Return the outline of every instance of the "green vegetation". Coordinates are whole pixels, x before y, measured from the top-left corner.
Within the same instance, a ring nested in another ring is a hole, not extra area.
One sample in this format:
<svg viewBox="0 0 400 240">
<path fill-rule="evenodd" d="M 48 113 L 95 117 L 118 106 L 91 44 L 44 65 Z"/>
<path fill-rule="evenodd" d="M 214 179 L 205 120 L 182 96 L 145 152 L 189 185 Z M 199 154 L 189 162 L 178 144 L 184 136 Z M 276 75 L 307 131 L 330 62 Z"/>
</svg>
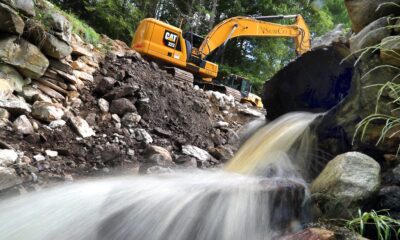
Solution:
<svg viewBox="0 0 400 240">
<path fill-rule="evenodd" d="M 400 221 L 391 218 L 385 210 L 377 211 L 372 210 L 372 211 L 363 213 L 359 209 L 359 216 L 347 222 L 347 227 L 353 231 L 365 236 L 367 230 L 370 230 L 376 232 L 375 239 L 380 240 L 399 239 L 400 233 Z"/>
</svg>

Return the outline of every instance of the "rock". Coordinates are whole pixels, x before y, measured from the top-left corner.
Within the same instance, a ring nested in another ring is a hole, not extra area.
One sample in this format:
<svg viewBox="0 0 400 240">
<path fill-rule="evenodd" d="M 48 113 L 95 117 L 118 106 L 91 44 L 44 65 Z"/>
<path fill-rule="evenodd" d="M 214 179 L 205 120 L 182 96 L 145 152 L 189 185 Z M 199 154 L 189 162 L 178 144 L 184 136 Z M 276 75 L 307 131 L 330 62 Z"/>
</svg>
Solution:
<svg viewBox="0 0 400 240">
<path fill-rule="evenodd" d="M 234 153 L 231 149 L 226 146 L 220 146 L 218 147 L 209 149 L 209 153 L 214 157 L 219 160 L 223 162 L 226 162 L 229 161 L 232 157 L 233 159 Z"/>
<path fill-rule="evenodd" d="M 115 88 L 113 89 L 102 97 L 108 100 L 112 100 L 120 98 L 124 98 L 130 96 L 134 96 L 135 93 L 139 91 L 140 87 L 136 85 L 134 86 L 130 86 L 126 85 L 121 87 Z"/>
<path fill-rule="evenodd" d="M 148 145 L 144 152 L 144 155 L 146 159 L 146 163 L 154 164 L 165 167 L 172 166 L 174 165 L 170 152 L 166 149 L 158 146 L 152 145 Z"/>
<path fill-rule="evenodd" d="M 14 89 L 13 87 L 7 78 L 3 77 L 0 74 L 0 99 L 7 99 L 11 98 L 13 91 L 14 93 Z"/>
<path fill-rule="evenodd" d="M 154 166 L 152 167 L 151 167 L 146 170 L 146 174 L 164 174 L 173 173 L 174 171 L 172 169 L 168 168 L 166 168 L 158 166 Z"/>
<path fill-rule="evenodd" d="M 62 94 L 55 90 L 41 83 L 37 82 L 35 82 L 35 83 L 40 91 L 41 90 L 44 93 L 50 97 L 60 100 L 65 100 L 65 98 Z"/>
<path fill-rule="evenodd" d="M 22 34 L 25 26 L 25 24 L 23 20 L 18 14 L 18 13 L 8 6 L 4 4 L 0 3 L 0 20 L 2 24 L 0 24 L 0 31 L 6 32 L 19 35 Z"/>
<path fill-rule="evenodd" d="M 5 167 L 0 167 L 0 191 L 1 191 L 14 186 L 22 183 L 22 181 L 17 175 L 14 169 Z"/>
<path fill-rule="evenodd" d="M 400 0 L 345 0 L 345 4 L 348 11 L 349 15 L 352 25 L 352 30 L 357 33 L 361 31 L 367 25 L 380 17 L 387 16 L 391 14 L 397 14 L 400 12 L 398 8 L 391 4 L 390 3 L 400 4 Z M 387 5 L 383 5 L 378 9 L 379 5 L 383 4 L 388 3 Z"/>
<path fill-rule="evenodd" d="M 320 228 L 308 228 L 306 229 L 301 231 L 279 239 L 280 240 L 336 240 L 335 233 L 332 231 Z"/>
<path fill-rule="evenodd" d="M 101 94 L 105 94 L 106 93 L 114 88 L 114 84 L 118 81 L 116 79 L 109 77 L 104 77 L 98 82 L 94 91 L 97 93 Z"/>
<path fill-rule="evenodd" d="M 122 118 L 122 124 L 127 127 L 133 127 L 137 125 L 140 121 L 141 120 L 141 116 L 139 114 L 133 113 L 126 113 Z"/>
<path fill-rule="evenodd" d="M 350 152 L 339 155 L 329 162 L 325 168 L 313 182 L 311 186 L 311 193 L 317 197 L 318 206 L 320 207 L 321 211 L 329 216 L 342 217 L 347 217 L 356 213 L 358 209 L 378 191 L 380 184 L 380 166 L 375 160 L 368 156 L 357 152 Z M 347 210 L 345 211 L 337 211 L 338 207 Z"/>
<path fill-rule="evenodd" d="M 81 137 L 85 138 L 90 137 L 95 135 L 95 133 L 93 130 L 85 120 L 80 117 L 70 117 L 69 119 L 73 127 L 78 133 Z"/>
<path fill-rule="evenodd" d="M 41 154 L 36 154 L 38 155 L 34 155 L 33 158 L 36 162 L 38 162 L 46 160 L 46 158 Z"/>
<path fill-rule="evenodd" d="M 259 111 L 252 109 L 245 107 L 247 108 L 240 108 L 239 107 L 238 112 L 242 114 L 251 116 L 256 117 L 260 117 L 264 115 Z"/>
<path fill-rule="evenodd" d="M 389 36 L 391 37 L 383 38 L 380 53 L 380 57 L 384 63 L 399 67 L 400 67 L 400 37 L 398 36 Z"/>
<path fill-rule="evenodd" d="M 336 43 L 341 42 L 342 39 L 345 38 L 345 32 L 344 25 L 342 24 L 338 24 L 334 29 L 321 36 L 316 37 L 313 39 L 311 45 L 313 46 L 310 48 L 324 47 L 329 46 L 333 43 L 332 42 Z"/>
<path fill-rule="evenodd" d="M 58 156 L 58 152 L 56 151 L 49 150 L 45 150 L 46 156 L 50 157 L 51 158 L 57 157 Z"/>
<path fill-rule="evenodd" d="M 121 152 L 118 146 L 113 144 L 111 145 L 106 145 L 104 149 L 101 154 L 101 157 L 104 162 L 113 162 L 117 160 L 121 157 Z"/>
<path fill-rule="evenodd" d="M 15 36 L 0 37 L 0 60 L 5 63 L 15 66 L 25 77 L 36 79 L 42 76 L 49 65 L 49 61 L 47 59 L 40 51 L 37 47 L 22 39 Z"/>
<path fill-rule="evenodd" d="M 26 135 L 34 134 L 34 129 L 30 121 L 27 117 L 26 115 L 20 115 L 13 123 L 14 128 L 18 133 Z"/>
<path fill-rule="evenodd" d="M 94 79 L 92 75 L 81 71 L 75 70 L 73 72 L 76 77 L 80 79 L 85 81 L 92 82 L 94 81 Z"/>
<path fill-rule="evenodd" d="M 202 149 L 192 145 L 185 145 L 183 146 L 182 147 L 182 153 L 190 156 L 194 157 L 202 162 L 204 162 L 208 161 L 212 159 L 212 156 L 206 151 Z"/>
<path fill-rule="evenodd" d="M 379 192 L 378 197 L 378 205 L 380 209 L 389 209 L 392 211 L 400 211 L 400 187 L 398 186 L 387 186 L 382 188 Z"/>
<path fill-rule="evenodd" d="M 15 150 L 9 149 L 0 149 L 0 165 L 1 167 L 5 167 L 15 163 L 18 158 L 18 155 Z"/>
<path fill-rule="evenodd" d="M 197 162 L 196 158 L 187 155 L 183 155 L 176 158 L 175 162 L 184 167 L 189 168 L 197 168 Z"/>
<path fill-rule="evenodd" d="M 40 120 L 47 122 L 51 122 L 56 120 L 60 120 L 63 116 L 64 115 L 64 111 L 62 110 L 62 106 L 58 104 L 55 104 L 47 102 L 42 102 L 38 101 L 33 104 L 32 109 L 32 116 L 37 119 Z"/>
<path fill-rule="evenodd" d="M 122 122 L 121 121 L 121 118 L 116 114 L 112 114 L 112 116 L 111 116 L 114 121 L 118 123 Z"/>
<path fill-rule="evenodd" d="M 50 122 L 49 127 L 53 129 L 59 128 L 65 126 L 66 122 L 64 120 L 60 119 L 61 120 L 57 120 Z"/>
<path fill-rule="evenodd" d="M 32 100 L 35 95 L 42 94 L 42 92 L 38 89 L 31 86 L 33 85 L 28 85 L 30 86 L 24 86 L 22 90 L 21 94 L 27 102 L 28 101 L 32 101 Z"/>
<path fill-rule="evenodd" d="M 51 28 L 55 33 L 58 37 L 70 45 L 72 37 L 72 26 L 70 22 L 61 14 L 57 12 L 52 12 L 49 19 L 50 21 L 49 23 Z"/>
<path fill-rule="evenodd" d="M 19 115 L 32 112 L 31 111 L 31 106 L 25 102 L 20 100 L 6 100 L 0 99 L 0 108 L 6 109 L 7 110 L 13 115 Z"/>
<path fill-rule="evenodd" d="M 91 52 L 85 48 L 79 45 L 80 44 L 73 43 L 72 48 L 72 54 L 79 56 L 84 56 L 91 57 L 93 56 Z"/>
<path fill-rule="evenodd" d="M 100 109 L 103 113 L 105 113 L 109 112 L 110 105 L 108 101 L 102 98 L 101 97 L 98 101 L 98 105 Z"/>
<path fill-rule="evenodd" d="M 10 66 L 5 64 L 0 64 L 0 78 L 4 78 L 8 81 L 15 91 L 20 92 L 22 92 L 24 86 L 30 83 L 30 79 L 26 79 L 26 80 L 21 76 L 17 70 Z"/>
<path fill-rule="evenodd" d="M 389 26 L 389 22 L 388 17 L 383 17 L 371 23 L 362 30 L 357 34 L 351 37 L 349 41 L 350 43 L 350 49 L 353 53 L 359 50 L 360 50 L 379 44 L 382 40 L 383 39 L 389 36 L 390 36 L 392 29 L 387 26 Z"/>
<path fill-rule="evenodd" d="M 8 119 L 10 118 L 10 114 L 6 109 L 2 108 L 0 108 L 0 119 Z"/>
<path fill-rule="evenodd" d="M 154 133 L 158 135 L 159 136 L 168 138 L 172 137 L 173 133 L 170 131 L 157 127 L 154 128 Z"/>
<path fill-rule="evenodd" d="M 229 123 L 223 121 L 219 121 L 215 123 L 214 126 L 214 127 L 219 128 L 228 127 L 229 125 Z"/>
<path fill-rule="evenodd" d="M 71 65 L 64 59 L 58 59 L 50 58 L 50 67 L 55 70 L 62 72 L 66 74 L 63 76 L 68 76 L 73 74 L 73 69 Z M 55 71 L 55 75 L 56 74 L 58 73 Z M 52 76 L 49 77 L 52 78 Z M 73 80 L 75 80 L 74 78 Z"/>
<path fill-rule="evenodd" d="M 152 143 L 153 141 L 153 140 L 150 134 L 144 129 L 135 129 L 134 132 L 135 139 L 140 142 L 144 142 L 148 144 Z"/>
<path fill-rule="evenodd" d="M 119 115 L 122 116 L 127 113 L 132 112 L 137 112 L 135 105 L 128 99 L 126 98 L 122 98 L 114 100 L 111 103 L 110 109 L 110 113 L 114 113 Z"/>
<path fill-rule="evenodd" d="M 33 0 L 1 0 L 11 6 L 15 9 L 24 14 L 31 17 L 36 15 L 35 12 L 35 5 Z"/>
</svg>

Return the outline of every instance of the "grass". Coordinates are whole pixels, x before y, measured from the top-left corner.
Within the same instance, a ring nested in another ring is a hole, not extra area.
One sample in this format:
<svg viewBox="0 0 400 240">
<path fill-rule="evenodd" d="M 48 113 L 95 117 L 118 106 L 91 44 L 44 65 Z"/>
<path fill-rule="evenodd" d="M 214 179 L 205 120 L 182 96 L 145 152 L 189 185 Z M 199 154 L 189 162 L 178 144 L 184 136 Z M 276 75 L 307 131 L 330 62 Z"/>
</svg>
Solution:
<svg viewBox="0 0 400 240">
<path fill-rule="evenodd" d="M 387 211 L 387 210 L 374 211 L 366 212 L 362 213 L 360 209 L 358 212 L 358 217 L 348 221 L 347 220 L 346 227 L 353 231 L 365 236 L 367 229 L 373 230 L 372 229 L 376 232 L 376 238 L 373 239 L 381 240 L 399 239 L 400 233 L 400 221 L 395 219 L 391 218 Z"/>
</svg>

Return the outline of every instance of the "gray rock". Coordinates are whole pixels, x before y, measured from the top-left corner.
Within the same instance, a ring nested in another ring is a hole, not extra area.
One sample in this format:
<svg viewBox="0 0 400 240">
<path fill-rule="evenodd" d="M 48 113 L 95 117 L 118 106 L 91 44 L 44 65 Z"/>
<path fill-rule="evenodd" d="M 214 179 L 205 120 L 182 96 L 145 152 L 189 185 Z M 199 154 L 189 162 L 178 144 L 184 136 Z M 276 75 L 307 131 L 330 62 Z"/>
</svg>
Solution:
<svg viewBox="0 0 400 240">
<path fill-rule="evenodd" d="M 5 63 L 12 65 L 18 69 L 20 73 L 21 73 L 26 77 L 37 79 L 42 76 L 49 65 L 49 62 L 45 56 L 41 52 L 37 47 L 22 39 L 15 36 L 0 37 L 0 60 Z"/>
<path fill-rule="evenodd" d="M 126 98 L 122 98 L 114 100 L 111 103 L 110 109 L 110 113 L 114 113 L 119 115 L 122 116 L 127 113 L 132 112 L 137 112 L 135 105 L 128 99 Z"/>
<path fill-rule="evenodd" d="M 26 135 L 34 134 L 34 129 L 30 121 L 27 117 L 26 115 L 20 115 L 13 123 L 14 128 L 18 133 Z"/>
<path fill-rule="evenodd" d="M 104 98 L 111 101 L 112 100 L 120 98 L 126 98 L 124 97 L 135 96 L 133 95 L 140 90 L 139 86 L 135 85 L 133 86 L 125 85 L 111 90 L 106 94 L 102 97 Z"/>
<path fill-rule="evenodd" d="M 50 67 L 56 71 L 60 71 L 64 73 L 64 77 L 68 76 L 68 74 L 73 74 L 73 69 L 71 65 L 64 59 L 59 59 L 51 58 L 49 59 L 50 63 Z"/>
<path fill-rule="evenodd" d="M 10 188 L 14 186 L 22 183 L 22 181 L 17 175 L 14 169 L 5 167 L 0 167 L 0 191 L 5 189 Z"/>
<path fill-rule="evenodd" d="M 146 174 L 163 174 L 174 173 L 174 171 L 170 168 L 166 168 L 158 166 L 153 166 L 151 167 L 146 170 Z"/>
<path fill-rule="evenodd" d="M 366 26 L 375 20 L 381 17 L 390 15 L 391 14 L 398 14 L 400 11 L 400 9 L 391 4 L 383 5 L 378 9 L 379 5 L 386 3 L 391 3 L 400 4 L 400 0 L 345 0 L 345 4 L 347 8 L 351 22 L 352 22 L 352 28 L 354 32 L 358 33 Z"/>
<path fill-rule="evenodd" d="M 141 120 L 141 116 L 139 114 L 133 113 L 126 113 L 122 118 L 122 123 L 124 126 L 131 127 L 137 126 L 137 125 L 140 121 Z"/>
<path fill-rule="evenodd" d="M 3 108 L 7 110 L 13 115 L 19 115 L 32 112 L 31 111 L 31 106 L 25 102 L 20 100 L 8 100 L 0 99 L 0 108 Z"/>
<path fill-rule="evenodd" d="M 25 26 L 23 19 L 19 16 L 17 12 L 8 6 L 4 4 L 0 3 L 0 20 L 2 24 L 0 24 L 0 31 L 6 32 L 19 35 L 22 34 Z"/>
<path fill-rule="evenodd" d="M 357 152 L 349 152 L 344 154 L 339 155 L 329 162 L 325 168 L 313 182 L 311 186 L 311 193 L 315 196 L 317 196 L 317 204 L 324 213 L 330 216 L 342 217 L 346 217 L 357 212 L 357 210 L 363 206 L 379 189 L 380 183 L 380 166 L 375 160 L 368 156 Z M 346 211 L 336 211 L 339 209 L 346 209 Z"/>
<path fill-rule="evenodd" d="M 51 28 L 60 39 L 66 42 L 70 45 L 72 37 L 72 26 L 71 24 L 64 16 L 57 12 L 53 12 L 50 16 L 50 24 Z"/>
<path fill-rule="evenodd" d="M 214 126 L 214 127 L 218 128 L 222 128 L 230 126 L 229 125 L 229 123 L 227 122 L 221 121 L 219 121 L 215 123 Z"/>
<path fill-rule="evenodd" d="M 387 186 L 382 188 L 379 192 L 378 199 L 379 208 L 382 209 L 389 209 L 392 211 L 400 211 L 400 187 L 398 186 Z"/>
<path fill-rule="evenodd" d="M 0 64 L 0 78 L 4 78 L 8 81 L 15 91 L 20 92 L 22 92 L 24 86 L 30 83 L 30 79 L 25 79 L 21 76 L 17 70 L 9 65 L 5 64 Z"/>
<path fill-rule="evenodd" d="M 135 139 L 140 142 L 143 142 L 148 143 L 148 144 L 153 142 L 153 139 L 149 133 L 144 129 L 135 129 L 134 132 Z"/>
<path fill-rule="evenodd" d="M 12 94 L 14 91 L 15 90 L 11 84 L 8 78 L 4 77 L 3 78 L 0 74 L 0 99 L 8 99 L 12 97 Z"/>
<path fill-rule="evenodd" d="M 34 96 L 37 95 L 43 94 L 39 89 L 35 88 L 30 85 L 28 86 L 24 86 L 20 95 L 27 101 L 32 101 Z"/>
<path fill-rule="evenodd" d="M 8 119 L 10 118 L 10 114 L 6 109 L 2 108 L 0 108 L 0 119 Z"/>
<path fill-rule="evenodd" d="M 66 122 L 64 120 L 60 119 L 61 120 L 57 120 L 50 122 L 49 127 L 53 129 L 59 128 L 65 126 Z"/>
<path fill-rule="evenodd" d="M 343 37 L 344 39 L 345 31 L 343 24 L 338 24 L 335 28 L 322 36 L 319 36 L 313 39 L 311 45 L 312 43 L 312 48 L 322 47 L 329 46 L 333 43 L 332 42 L 341 42 Z"/>
<path fill-rule="evenodd" d="M 199 160 L 199 161 L 204 162 L 208 161 L 212 159 L 212 156 L 206 151 L 202 149 L 192 145 L 185 145 L 183 146 L 182 147 L 182 153 L 193 157 Z"/>
<path fill-rule="evenodd" d="M 389 22 L 388 17 L 383 17 L 371 23 L 362 30 L 357 34 L 356 35 L 351 37 L 349 41 L 350 43 L 350 50 L 353 52 L 360 50 L 379 44 L 382 40 L 383 39 L 391 35 L 391 29 L 387 27 L 389 26 Z"/>
<path fill-rule="evenodd" d="M 69 119 L 73 127 L 78 133 L 81 137 L 85 138 L 90 137 L 95 135 L 95 133 L 94 131 L 84 119 L 78 116 L 79 117 L 70 117 L 70 119 Z"/>
<path fill-rule="evenodd" d="M 100 109 L 103 113 L 105 113 L 109 112 L 110 105 L 108 101 L 102 98 L 101 97 L 98 101 L 98 105 Z"/>
<path fill-rule="evenodd" d="M 104 149 L 101 154 L 101 157 L 104 162 L 117 162 L 118 160 L 121 156 L 121 152 L 118 146 L 119 145 L 106 145 Z"/>
<path fill-rule="evenodd" d="M 46 160 L 46 158 L 41 154 L 36 154 L 38 155 L 34 155 L 33 158 L 34 160 L 38 162 Z"/>
<path fill-rule="evenodd" d="M 174 165 L 171 154 L 170 153 L 167 149 L 157 146 L 153 145 L 149 145 L 145 150 L 144 155 L 146 159 L 146 163 L 156 164 L 157 165 L 166 167 Z"/>
<path fill-rule="evenodd" d="M 234 154 L 233 150 L 226 146 L 220 146 L 218 147 L 209 149 L 209 153 L 214 157 L 219 160 L 223 162 L 227 162 L 228 161 L 232 158 L 233 158 Z"/>
<path fill-rule="evenodd" d="M 245 107 L 246 108 L 241 107 L 243 108 L 238 108 L 238 112 L 242 114 L 251 116 L 256 117 L 261 117 L 264 115 L 261 112 L 254 109 L 252 109 Z"/>
<path fill-rule="evenodd" d="M 32 109 L 32 116 L 37 119 L 40 120 L 47 122 L 51 122 L 56 120 L 60 120 L 63 116 L 64 115 L 64 111 L 62 110 L 62 106 L 58 104 L 55 104 L 47 102 L 42 102 L 38 101 L 33 104 Z"/>
<path fill-rule="evenodd" d="M 51 158 L 57 157 L 58 156 L 58 152 L 57 151 L 49 150 L 45 150 L 46 156 L 50 157 Z"/>
<path fill-rule="evenodd" d="M 1 167 L 5 167 L 15 163 L 18 158 L 18 155 L 15 150 L 9 149 L 0 149 L 0 165 Z"/>
<path fill-rule="evenodd" d="M 382 40 L 382 44 L 380 52 L 380 57 L 383 62 L 387 64 L 395 66 L 400 67 L 400 37 L 398 36 L 392 36 L 385 38 Z"/>
<path fill-rule="evenodd" d="M 35 12 L 35 5 L 33 0 L 1 0 L 1 1 L 6 3 L 11 6 L 15 9 L 24 14 L 31 17 L 36 15 Z"/>
<path fill-rule="evenodd" d="M 94 91 L 100 94 L 104 94 L 113 89 L 115 82 L 116 84 L 116 79 L 109 77 L 104 77 L 98 82 Z"/>
<path fill-rule="evenodd" d="M 112 114 L 111 116 L 113 120 L 117 123 L 121 123 L 121 118 L 116 114 Z"/>
</svg>

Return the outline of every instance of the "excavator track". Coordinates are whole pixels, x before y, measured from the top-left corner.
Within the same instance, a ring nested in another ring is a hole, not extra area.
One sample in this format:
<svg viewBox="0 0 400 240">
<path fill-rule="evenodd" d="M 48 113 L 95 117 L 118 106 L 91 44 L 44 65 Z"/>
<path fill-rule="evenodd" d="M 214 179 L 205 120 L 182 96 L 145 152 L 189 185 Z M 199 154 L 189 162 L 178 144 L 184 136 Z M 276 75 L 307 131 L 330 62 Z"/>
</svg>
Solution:
<svg viewBox="0 0 400 240">
<path fill-rule="evenodd" d="M 194 82 L 194 77 L 192 73 L 188 72 L 178 68 L 174 67 L 165 67 L 168 73 L 172 74 L 177 80 L 193 84 Z"/>
</svg>

